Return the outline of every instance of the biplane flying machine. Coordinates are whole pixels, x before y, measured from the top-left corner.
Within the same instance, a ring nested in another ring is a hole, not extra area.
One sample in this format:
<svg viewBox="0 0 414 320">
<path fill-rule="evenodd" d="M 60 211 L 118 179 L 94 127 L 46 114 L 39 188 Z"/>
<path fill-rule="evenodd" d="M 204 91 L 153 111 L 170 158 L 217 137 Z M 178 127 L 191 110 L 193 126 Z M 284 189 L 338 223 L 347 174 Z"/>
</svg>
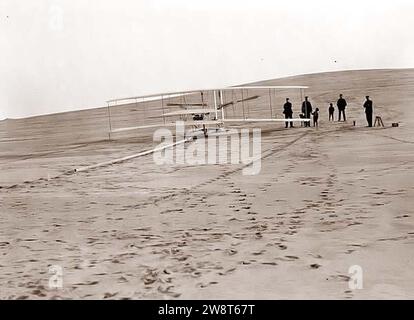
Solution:
<svg viewBox="0 0 414 320">
<path fill-rule="evenodd" d="M 186 127 L 202 132 L 207 136 L 209 130 L 225 130 L 227 126 L 257 123 L 284 123 L 287 119 L 276 116 L 281 113 L 285 97 L 289 97 L 298 111 L 304 98 L 304 90 L 309 87 L 303 86 L 241 86 L 239 87 L 231 87 L 172 92 L 108 100 L 107 104 L 109 128 L 109 140 L 115 134 L 129 131 L 176 126 L 177 121 L 182 121 Z M 132 115 L 126 119 L 115 115 L 122 108 L 128 108 Z M 295 117 L 288 122 L 310 122 L 310 119 Z"/>
</svg>

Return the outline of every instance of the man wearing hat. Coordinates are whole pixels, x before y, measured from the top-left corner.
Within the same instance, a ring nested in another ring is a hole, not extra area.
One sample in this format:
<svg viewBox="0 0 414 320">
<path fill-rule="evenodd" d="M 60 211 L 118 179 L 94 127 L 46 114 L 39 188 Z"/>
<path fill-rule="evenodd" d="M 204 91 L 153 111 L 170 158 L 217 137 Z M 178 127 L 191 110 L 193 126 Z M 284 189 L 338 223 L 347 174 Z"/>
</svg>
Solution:
<svg viewBox="0 0 414 320">
<path fill-rule="evenodd" d="M 312 112 L 313 111 L 312 106 L 306 95 L 305 100 L 302 104 L 302 113 L 306 119 L 310 119 Z M 310 127 L 310 122 L 305 122 L 305 127 Z"/>
<path fill-rule="evenodd" d="M 346 121 L 346 117 L 345 110 L 347 106 L 347 103 L 345 99 L 344 99 L 342 94 L 340 94 L 339 99 L 337 102 L 338 112 L 339 110 L 338 122 L 342 121 L 341 120 L 341 115 L 343 115 L 343 121 Z"/>
<path fill-rule="evenodd" d="M 365 111 L 366 115 L 366 118 L 368 123 L 368 127 L 372 127 L 373 115 L 373 103 L 369 96 L 366 96 L 366 101 L 364 104 Z"/>
<path fill-rule="evenodd" d="M 289 98 L 286 98 L 286 103 L 284 105 L 284 109 L 283 114 L 284 114 L 286 119 L 292 119 L 293 116 L 292 103 L 290 103 Z M 289 124 L 289 122 L 286 122 L 286 126 L 284 127 L 288 128 Z M 293 128 L 293 122 L 290 122 L 290 127 Z"/>
</svg>

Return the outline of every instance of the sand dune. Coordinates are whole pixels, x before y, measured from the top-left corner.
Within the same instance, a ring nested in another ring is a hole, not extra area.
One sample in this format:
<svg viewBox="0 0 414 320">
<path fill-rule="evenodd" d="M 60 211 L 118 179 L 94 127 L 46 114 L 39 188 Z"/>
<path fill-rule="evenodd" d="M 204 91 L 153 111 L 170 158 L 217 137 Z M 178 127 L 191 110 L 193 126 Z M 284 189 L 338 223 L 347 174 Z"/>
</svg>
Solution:
<svg viewBox="0 0 414 320">
<path fill-rule="evenodd" d="M 414 227 L 414 161 L 414 70 L 371 70 L 308 75 L 257 83 L 263 85 L 308 85 L 311 101 L 322 110 L 320 129 L 306 128 L 265 130 L 262 137 L 262 170 L 259 176 L 243 176 L 236 166 L 182 166 L 160 167 L 155 165 L 151 156 L 78 174 L 65 174 L 68 170 L 149 149 L 154 145 L 150 134 L 132 135 L 107 142 L 106 109 L 99 109 L 0 122 L 0 266 L 1 298 L 6 299 L 193 299 L 257 299 L 322 298 L 333 299 L 414 298 Z M 347 123 L 328 123 L 326 110 L 329 102 L 335 101 L 339 93 L 343 93 L 350 103 Z M 366 128 L 362 106 L 366 93 L 373 97 L 377 113 L 385 122 L 386 128 Z M 364 290 L 350 290 L 348 268 L 358 264 L 364 269 Z M 63 289 L 50 289 L 48 268 L 52 265 L 63 266 Z M 118 121 L 132 121 L 119 110 Z M 390 128 L 391 122 L 400 122 L 400 128 Z"/>
</svg>

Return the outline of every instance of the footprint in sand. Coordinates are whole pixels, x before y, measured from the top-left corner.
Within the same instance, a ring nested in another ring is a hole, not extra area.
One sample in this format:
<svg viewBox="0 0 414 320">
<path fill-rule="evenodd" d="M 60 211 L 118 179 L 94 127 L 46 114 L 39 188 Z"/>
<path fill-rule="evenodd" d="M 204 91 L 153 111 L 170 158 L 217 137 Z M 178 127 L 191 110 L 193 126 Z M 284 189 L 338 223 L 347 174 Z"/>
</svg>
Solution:
<svg viewBox="0 0 414 320">
<path fill-rule="evenodd" d="M 207 284 L 202 283 L 198 283 L 197 286 L 199 286 L 201 288 L 205 288 L 211 285 L 214 285 L 219 283 L 215 281 L 212 281 Z"/>
<path fill-rule="evenodd" d="M 229 249 L 225 250 L 225 253 L 230 256 L 232 256 L 238 253 L 238 251 L 234 249 Z"/>
<path fill-rule="evenodd" d="M 149 285 L 155 283 L 158 279 L 158 272 L 154 269 L 147 269 L 145 272 L 145 273 L 141 279 L 142 279 L 145 285 Z"/>
<path fill-rule="evenodd" d="M 395 217 L 397 219 L 401 219 L 408 218 L 411 216 L 407 214 L 406 214 L 404 215 L 403 215 Z"/>
<path fill-rule="evenodd" d="M 119 283 L 127 283 L 128 282 L 128 278 L 127 280 L 124 276 L 122 276 L 117 279 Z"/>
<path fill-rule="evenodd" d="M 44 290 L 38 289 L 36 289 L 34 290 L 30 293 L 38 297 L 46 297 L 46 292 L 45 294 Z"/>
<path fill-rule="evenodd" d="M 99 281 L 87 281 L 89 282 L 79 283 L 74 284 L 74 286 L 91 286 L 99 284 Z"/>
<path fill-rule="evenodd" d="M 345 275 L 334 275 L 329 277 L 331 278 L 331 279 L 345 282 L 349 282 L 351 278 L 349 276 Z"/>
<path fill-rule="evenodd" d="M 287 261 L 294 261 L 299 259 L 300 258 L 296 256 L 292 256 L 288 255 L 290 256 L 285 256 L 285 259 L 287 259 Z"/>
<path fill-rule="evenodd" d="M 177 298 L 181 296 L 181 293 L 179 293 L 171 291 L 174 287 L 175 286 L 169 286 L 165 288 L 165 287 L 160 286 L 156 289 L 161 293 L 170 296 L 174 298 Z"/>
<path fill-rule="evenodd" d="M 10 242 L 3 241 L 5 242 L 0 242 L 0 248 L 6 247 L 10 245 Z"/>
<path fill-rule="evenodd" d="M 219 272 L 218 271 L 218 275 L 219 275 L 223 276 L 233 272 L 237 269 L 236 268 L 232 268 L 225 271 Z"/>
<path fill-rule="evenodd" d="M 104 294 L 103 299 L 109 299 L 115 297 L 118 293 L 119 292 L 111 293 L 108 292 Z"/>
<path fill-rule="evenodd" d="M 264 254 L 266 251 L 267 250 L 260 250 L 262 251 L 254 252 L 253 251 L 252 255 L 257 256 Z"/>
</svg>

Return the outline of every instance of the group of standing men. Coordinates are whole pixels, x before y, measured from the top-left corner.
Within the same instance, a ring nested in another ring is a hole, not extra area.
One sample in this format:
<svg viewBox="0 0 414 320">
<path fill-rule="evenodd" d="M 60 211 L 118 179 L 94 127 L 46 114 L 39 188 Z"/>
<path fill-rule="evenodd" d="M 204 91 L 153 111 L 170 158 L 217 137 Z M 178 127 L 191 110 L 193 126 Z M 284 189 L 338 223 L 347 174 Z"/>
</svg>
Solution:
<svg viewBox="0 0 414 320">
<path fill-rule="evenodd" d="M 302 106 L 302 112 L 300 116 L 301 118 L 310 119 L 312 114 L 314 117 L 314 126 L 315 124 L 315 115 L 316 117 L 316 126 L 318 121 L 318 112 L 313 112 L 312 105 L 308 97 L 305 97 L 305 101 L 303 101 Z M 373 119 L 373 102 L 368 95 L 366 96 L 366 100 L 363 106 L 365 108 L 365 112 L 368 125 L 368 127 L 372 127 Z M 348 104 L 346 100 L 344 99 L 342 94 L 340 94 L 337 104 L 339 114 L 338 117 L 338 122 L 342 121 L 342 116 L 344 121 L 346 121 L 346 115 L 345 111 Z M 286 102 L 283 107 L 284 109 L 283 114 L 285 115 L 285 119 L 292 119 L 293 117 L 292 103 L 291 103 L 289 98 L 286 98 Z M 329 121 L 334 121 L 334 113 L 335 109 L 331 102 L 328 110 L 329 114 Z M 304 127 L 310 127 L 310 122 L 304 122 Z M 293 127 L 293 122 L 290 122 L 290 127 Z M 288 121 L 286 123 L 286 129 L 289 125 Z M 320 109 L 316 108 L 317 111 Z"/>
<path fill-rule="evenodd" d="M 313 113 L 313 109 L 308 97 L 305 97 L 305 101 L 302 104 L 302 113 L 300 114 L 300 118 L 306 119 L 310 119 L 310 118 Z M 286 104 L 285 102 L 284 107 L 283 114 L 285 115 L 285 119 L 291 119 L 293 118 L 293 114 L 292 103 L 291 103 L 289 98 L 286 98 Z M 310 122 L 306 121 L 304 123 L 305 128 L 306 127 L 310 127 Z M 293 122 L 290 122 L 290 126 L 292 129 L 293 127 Z M 289 124 L 289 122 L 286 122 L 286 128 L 288 128 Z"/>
</svg>

